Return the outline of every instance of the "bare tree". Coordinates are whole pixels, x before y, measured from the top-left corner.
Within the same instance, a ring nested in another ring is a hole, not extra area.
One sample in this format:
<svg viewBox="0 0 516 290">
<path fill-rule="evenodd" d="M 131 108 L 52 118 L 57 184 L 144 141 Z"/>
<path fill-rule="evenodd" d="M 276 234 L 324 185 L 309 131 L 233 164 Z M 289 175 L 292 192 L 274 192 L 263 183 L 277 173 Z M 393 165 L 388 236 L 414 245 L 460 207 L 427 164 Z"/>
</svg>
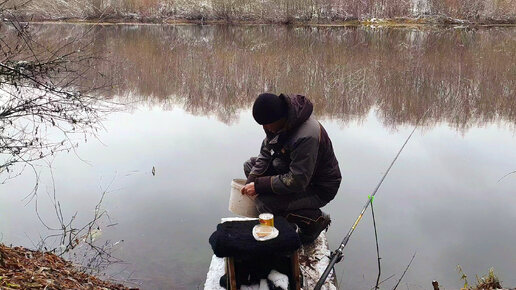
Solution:
<svg viewBox="0 0 516 290">
<path fill-rule="evenodd" d="M 11 7 L 7 6 L 9 2 L 0 0 L 0 78 L 0 184 L 17 175 L 27 166 L 33 166 L 33 162 L 64 150 L 72 150 L 79 145 L 75 136 L 79 135 L 84 138 L 95 134 L 101 127 L 100 121 L 105 114 L 113 108 L 96 94 L 102 89 L 108 87 L 109 82 L 96 73 L 92 64 L 95 57 L 90 43 L 84 41 L 84 36 L 92 31 L 90 29 L 72 39 L 64 39 L 61 44 L 52 46 L 36 41 L 32 38 L 32 28 L 26 23 L 18 21 Z"/>
<path fill-rule="evenodd" d="M 94 27 L 72 37 L 63 37 L 62 43 L 54 45 L 44 43 L 44 39 L 36 41 L 33 37 L 35 28 L 19 20 L 13 11 L 18 7 L 9 6 L 12 1 L 0 0 L 0 172 L 0 184 L 19 175 L 27 165 L 35 170 L 35 162 L 64 150 L 75 150 L 79 143 L 78 137 L 86 139 L 102 128 L 101 121 L 104 115 L 115 109 L 114 103 L 101 98 L 100 92 L 112 85 L 111 81 L 94 70 L 97 60 L 89 37 Z M 63 215 L 61 203 L 57 200 L 55 186 L 49 197 L 54 207 L 57 223 L 44 221 L 38 213 L 37 183 L 30 200 L 34 200 L 38 218 L 50 234 L 42 238 L 34 246 L 39 250 L 51 252 L 77 262 L 85 272 L 98 273 L 108 266 L 121 261 L 112 255 L 114 247 L 121 241 L 113 243 L 109 241 L 99 242 L 98 238 L 103 228 L 113 226 L 106 211 L 101 208 L 104 193 L 95 208 L 94 215 L 83 224 L 76 222 L 77 212 L 70 217 Z M 47 164 L 52 174 L 50 161 Z"/>
</svg>

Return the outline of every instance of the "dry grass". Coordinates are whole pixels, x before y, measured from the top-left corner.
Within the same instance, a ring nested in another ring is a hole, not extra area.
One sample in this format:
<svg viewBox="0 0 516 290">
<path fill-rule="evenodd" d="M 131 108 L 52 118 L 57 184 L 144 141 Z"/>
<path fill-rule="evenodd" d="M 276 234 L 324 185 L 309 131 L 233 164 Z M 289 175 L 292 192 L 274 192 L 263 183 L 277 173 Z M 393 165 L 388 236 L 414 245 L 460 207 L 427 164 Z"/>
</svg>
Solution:
<svg viewBox="0 0 516 290">
<path fill-rule="evenodd" d="M 33 251 L 20 247 L 8 247 L 0 244 L 0 288 L 3 289 L 121 289 L 130 289 L 122 285 L 103 281 L 93 276 L 88 275 L 82 272 L 69 262 L 51 253 L 45 253 L 37 251 Z"/>
<path fill-rule="evenodd" d="M 467 275 L 463 271 L 459 264 L 457 267 L 461 280 L 464 281 L 464 286 L 460 289 L 467 290 L 482 290 L 499 289 L 503 288 L 501 284 L 499 279 L 494 272 L 494 268 L 490 268 L 487 274 L 479 278 L 477 274 L 476 278 L 477 282 L 475 286 L 469 286 L 467 279 Z"/>
<path fill-rule="evenodd" d="M 481 278 L 477 278 L 477 284 L 475 290 L 494 289 L 501 289 L 502 287 L 498 277 L 494 274 L 494 268 L 490 268 L 488 274 L 487 274 Z"/>
<path fill-rule="evenodd" d="M 280 23 L 288 23 L 293 21 L 312 22 L 321 22 L 342 21 L 356 19 L 387 18 L 410 18 L 426 16 L 441 19 L 461 19 L 473 22 L 506 21 L 516 21 L 516 0 L 355 0 L 351 1 L 333 0 L 163 0 L 35 0 L 19 9 L 21 13 L 43 19 L 77 18 L 84 19 L 97 18 L 101 16 L 109 18 L 135 18 L 141 20 L 153 20 L 174 19 L 197 20 L 250 21 Z M 9 0 L 10 4 L 23 4 L 26 0 Z"/>
</svg>

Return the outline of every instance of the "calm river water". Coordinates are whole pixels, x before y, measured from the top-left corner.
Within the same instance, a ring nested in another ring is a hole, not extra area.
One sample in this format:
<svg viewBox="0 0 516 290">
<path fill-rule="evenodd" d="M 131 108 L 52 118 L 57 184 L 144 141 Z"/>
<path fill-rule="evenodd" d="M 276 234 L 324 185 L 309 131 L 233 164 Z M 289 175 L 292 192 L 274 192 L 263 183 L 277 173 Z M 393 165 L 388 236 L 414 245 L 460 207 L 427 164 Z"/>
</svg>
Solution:
<svg viewBox="0 0 516 290">
<path fill-rule="evenodd" d="M 146 289 L 202 289 L 212 252 L 207 240 L 221 217 L 232 216 L 227 210 L 231 179 L 243 176 L 242 162 L 257 153 L 264 133 L 250 115 L 250 107 L 257 94 L 265 91 L 303 93 L 314 102 L 316 115 L 326 128 L 332 140 L 343 176 L 342 184 L 336 199 L 323 209 L 334 218 L 328 234 L 331 248 L 336 248 L 414 125 L 428 108 L 428 114 L 385 181 L 375 200 L 383 278 L 397 274 L 381 286 L 392 289 L 415 251 L 417 256 L 400 286 L 410 289 L 429 289 L 433 279 L 437 280 L 449 290 L 462 287 L 456 267 L 460 264 L 472 283 L 476 274 L 484 274 L 493 266 L 505 286 L 516 286 L 516 174 L 501 178 L 516 169 L 516 28 L 353 28 L 261 26 L 221 27 L 131 25 L 95 27 L 85 38 L 103 60 L 94 65 L 118 85 L 105 96 L 129 104 L 125 110 L 109 115 L 99 136 L 79 145 L 76 154 L 60 153 L 52 162 L 55 189 L 66 217 L 77 214 L 78 224 L 89 219 L 103 191 L 107 191 L 103 204 L 116 226 L 103 227 L 101 240 L 120 241 L 114 253 L 126 262 L 107 271 Z M 46 230 L 37 220 L 33 201 L 26 206 L 22 198 L 29 193 L 34 181 L 34 174 L 27 169 L 24 174 L 0 186 L 0 238 L 3 243 L 31 247 Z M 368 212 L 346 248 L 346 257 L 338 266 L 341 289 L 370 289 L 377 278 L 376 254 L 371 216 Z M 43 25 L 34 27 L 37 38 L 49 45 L 57 45 L 90 29 L 80 25 Z M 46 194 L 54 191 L 49 169 L 42 164 L 38 169 L 41 175 L 38 201 L 42 218 L 49 224 L 58 224 Z"/>
</svg>

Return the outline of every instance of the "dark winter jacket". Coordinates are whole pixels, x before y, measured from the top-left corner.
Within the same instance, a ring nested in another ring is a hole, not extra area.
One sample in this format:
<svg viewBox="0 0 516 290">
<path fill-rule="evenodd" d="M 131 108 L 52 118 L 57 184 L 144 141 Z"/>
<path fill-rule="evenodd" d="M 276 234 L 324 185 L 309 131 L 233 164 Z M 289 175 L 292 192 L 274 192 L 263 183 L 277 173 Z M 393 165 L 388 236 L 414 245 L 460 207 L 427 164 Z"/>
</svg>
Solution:
<svg viewBox="0 0 516 290">
<path fill-rule="evenodd" d="M 287 102 L 288 112 L 286 127 L 276 134 L 266 131 L 266 137 L 262 143 L 261 150 L 255 165 L 252 169 L 247 182 L 254 182 L 257 194 L 294 194 L 302 192 L 315 192 L 323 201 L 328 202 L 334 198 L 340 185 L 341 179 L 341 173 L 333 150 L 331 141 L 322 125 L 312 117 L 313 105 L 306 97 L 299 95 L 291 96 L 283 94 L 279 96 Z M 279 175 L 267 176 L 266 173 L 271 166 L 275 168 Z M 282 164 L 287 165 L 281 170 Z"/>
</svg>

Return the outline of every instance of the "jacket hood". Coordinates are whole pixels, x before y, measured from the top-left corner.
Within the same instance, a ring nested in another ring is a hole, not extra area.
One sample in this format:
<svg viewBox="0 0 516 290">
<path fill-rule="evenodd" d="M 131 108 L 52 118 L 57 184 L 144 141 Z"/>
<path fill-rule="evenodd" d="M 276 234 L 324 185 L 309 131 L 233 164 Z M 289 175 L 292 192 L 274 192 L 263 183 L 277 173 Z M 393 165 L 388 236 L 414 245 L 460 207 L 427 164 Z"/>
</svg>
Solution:
<svg viewBox="0 0 516 290">
<path fill-rule="evenodd" d="M 288 108 L 287 117 L 286 131 L 292 130 L 300 125 L 310 118 L 313 111 L 313 105 L 309 99 L 304 96 L 300 95 L 292 95 L 280 94 L 280 98 L 284 99 L 286 103 Z"/>
</svg>

